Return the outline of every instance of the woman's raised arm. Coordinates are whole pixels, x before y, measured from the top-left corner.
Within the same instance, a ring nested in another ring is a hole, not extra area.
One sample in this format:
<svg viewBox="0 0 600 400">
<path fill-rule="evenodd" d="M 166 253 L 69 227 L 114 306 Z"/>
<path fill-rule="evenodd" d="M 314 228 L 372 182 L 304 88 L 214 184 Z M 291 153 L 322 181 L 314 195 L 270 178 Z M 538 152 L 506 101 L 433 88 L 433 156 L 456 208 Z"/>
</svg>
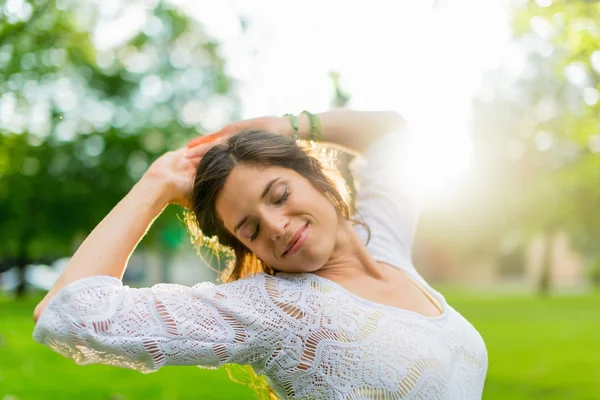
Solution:
<svg viewBox="0 0 600 400">
<path fill-rule="evenodd" d="M 406 130 L 406 122 L 402 116 L 396 112 L 384 111 L 376 112 L 358 111 L 347 109 L 336 109 L 317 114 L 320 120 L 323 132 L 323 141 L 339 147 L 346 151 L 353 153 L 363 153 L 368 147 L 386 134 L 402 132 Z M 262 130 L 283 136 L 292 137 L 294 132 L 289 117 L 271 117 L 267 116 L 239 121 L 228 124 L 218 131 L 211 134 L 198 137 L 189 142 L 188 148 L 195 148 L 195 151 L 206 152 L 205 147 L 209 147 L 215 143 L 222 143 L 232 136 L 247 130 Z M 297 116 L 300 139 L 308 139 L 310 131 L 310 119 L 304 112 Z"/>
<path fill-rule="evenodd" d="M 384 111 L 374 112 L 345 109 L 336 109 L 316 115 L 320 118 L 323 131 L 323 141 L 332 143 L 352 152 L 362 153 L 373 143 L 383 136 L 387 134 L 400 132 L 406 130 L 406 122 L 402 116 L 396 112 Z M 298 116 L 299 132 L 301 138 L 307 138 L 310 131 L 310 124 L 308 116 L 303 113 Z"/>
<path fill-rule="evenodd" d="M 185 157 L 185 148 L 177 151 L 167 153 L 156 160 L 140 180 L 87 237 L 72 257 L 67 266 L 49 292 L 37 306 L 34 312 L 34 318 L 36 322 L 52 298 L 64 287 L 74 281 L 91 276 L 106 275 L 121 279 L 127 266 L 128 259 L 155 219 L 169 203 L 176 203 L 185 206 L 191 189 L 192 178 L 202 154 L 197 155 L 193 158 Z"/>
</svg>

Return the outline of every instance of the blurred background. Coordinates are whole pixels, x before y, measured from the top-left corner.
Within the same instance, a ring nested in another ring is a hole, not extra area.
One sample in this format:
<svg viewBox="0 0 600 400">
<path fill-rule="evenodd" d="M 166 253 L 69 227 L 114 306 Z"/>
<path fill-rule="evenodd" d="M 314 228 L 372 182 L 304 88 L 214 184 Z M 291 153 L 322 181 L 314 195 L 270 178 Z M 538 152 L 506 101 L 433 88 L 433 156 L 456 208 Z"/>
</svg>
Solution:
<svg viewBox="0 0 600 400">
<path fill-rule="evenodd" d="M 396 110 L 406 117 L 413 133 L 413 149 L 402 170 L 424 205 L 413 251 L 416 268 L 482 333 L 489 350 L 489 371 L 483 399 L 600 399 L 600 108 L 600 3 L 590 0 L 419 0 L 354 2 L 305 0 L 300 4 L 285 1 L 125 0 L 0 0 L 0 400 L 43 399 L 254 399 L 249 388 L 230 382 L 225 372 L 173 366 L 149 375 L 107 366 L 80 367 L 32 341 L 32 311 L 85 236 L 124 195 L 157 156 L 233 120 L 307 110 L 319 112 L 342 106 L 366 110 Z M 159 282 L 193 283 L 215 279 L 215 273 L 198 257 L 180 220 L 181 210 L 172 206 L 158 219 L 133 256 L 124 279 L 130 286 L 147 286 Z M 348 155 L 339 154 L 340 169 L 347 171 Z"/>
</svg>

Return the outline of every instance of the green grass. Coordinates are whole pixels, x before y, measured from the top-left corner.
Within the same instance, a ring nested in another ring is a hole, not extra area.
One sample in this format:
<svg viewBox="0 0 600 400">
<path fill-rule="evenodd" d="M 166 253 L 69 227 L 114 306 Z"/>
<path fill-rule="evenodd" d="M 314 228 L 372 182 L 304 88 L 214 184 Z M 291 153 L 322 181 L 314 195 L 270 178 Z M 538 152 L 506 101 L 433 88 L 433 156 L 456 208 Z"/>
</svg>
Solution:
<svg viewBox="0 0 600 400">
<path fill-rule="evenodd" d="M 467 318 L 479 330 L 487 345 L 489 360 L 489 367 L 483 399 L 567 399 L 600 400 L 600 293 L 591 295 L 542 298 L 519 296 L 509 297 L 505 295 L 496 297 L 458 296 L 447 295 L 449 302 Z"/>
<path fill-rule="evenodd" d="M 489 369 L 483 399 L 578 399 L 585 400 L 600 399 L 600 295 L 557 297 L 542 299 L 523 296 L 479 296 L 446 291 L 449 302 L 475 325 L 485 339 L 489 354 Z M 230 382 L 224 370 L 210 371 L 192 367 L 166 367 L 156 373 L 144 375 L 134 371 L 99 365 L 79 366 L 33 341 L 31 335 L 33 328 L 31 314 L 38 297 L 15 303 L 0 297 L 0 400 L 75 399 L 98 400 L 119 400 L 250 399 L 254 398 L 252 391 L 246 387 Z"/>
</svg>

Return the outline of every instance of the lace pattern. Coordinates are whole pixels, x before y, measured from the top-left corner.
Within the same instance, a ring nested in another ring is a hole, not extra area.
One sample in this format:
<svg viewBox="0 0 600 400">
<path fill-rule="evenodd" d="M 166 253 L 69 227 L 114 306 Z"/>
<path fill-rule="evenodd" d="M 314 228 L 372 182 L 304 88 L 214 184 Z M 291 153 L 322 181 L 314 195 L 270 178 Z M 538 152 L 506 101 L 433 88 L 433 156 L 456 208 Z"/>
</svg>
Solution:
<svg viewBox="0 0 600 400">
<path fill-rule="evenodd" d="M 310 274 L 280 274 L 273 276 L 259 274 L 233 283 L 217 286 L 204 284 L 191 287 L 160 284 L 151 288 L 133 289 L 123 286 L 119 280 L 102 276 L 82 279 L 64 288 L 44 311 L 34 331 L 35 339 L 80 364 L 99 363 L 134 369 L 145 373 L 154 371 L 166 365 L 196 365 L 213 369 L 227 363 L 251 365 L 257 373 L 264 374 L 280 398 L 313 399 L 391 399 L 410 398 L 445 399 L 449 398 L 480 399 L 487 366 L 487 355 L 484 343 L 475 329 L 446 303 L 444 315 L 434 318 L 399 309 L 376 307 L 350 297 L 331 282 Z"/>
</svg>

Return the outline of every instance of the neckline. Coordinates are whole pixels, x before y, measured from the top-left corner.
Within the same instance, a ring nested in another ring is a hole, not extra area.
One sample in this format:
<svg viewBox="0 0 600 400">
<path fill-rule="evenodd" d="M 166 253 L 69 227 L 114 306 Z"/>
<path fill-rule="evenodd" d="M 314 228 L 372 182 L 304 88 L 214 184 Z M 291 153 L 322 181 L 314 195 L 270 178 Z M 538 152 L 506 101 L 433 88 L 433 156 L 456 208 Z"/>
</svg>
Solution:
<svg viewBox="0 0 600 400">
<path fill-rule="evenodd" d="M 445 319 L 449 313 L 447 304 L 444 298 L 437 293 L 433 293 L 427 288 L 422 287 L 421 290 L 426 290 L 431 296 L 437 298 L 443 308 L 443 312 L 437 316 L 427 316 L 412 310 L 381 304 L 361 297 L 351 292 L 336 282 L 312 273 L 304 273 L 313 277 L 313 279 L 321 280 L 338 289 L 348 296 L 360 302 L 370 306 L 387 310 L 394 312 L 412 315 L 425 320 L 436 321 Z M 411 276 L 408 277 L 417 280 Z"/>
</svg>

